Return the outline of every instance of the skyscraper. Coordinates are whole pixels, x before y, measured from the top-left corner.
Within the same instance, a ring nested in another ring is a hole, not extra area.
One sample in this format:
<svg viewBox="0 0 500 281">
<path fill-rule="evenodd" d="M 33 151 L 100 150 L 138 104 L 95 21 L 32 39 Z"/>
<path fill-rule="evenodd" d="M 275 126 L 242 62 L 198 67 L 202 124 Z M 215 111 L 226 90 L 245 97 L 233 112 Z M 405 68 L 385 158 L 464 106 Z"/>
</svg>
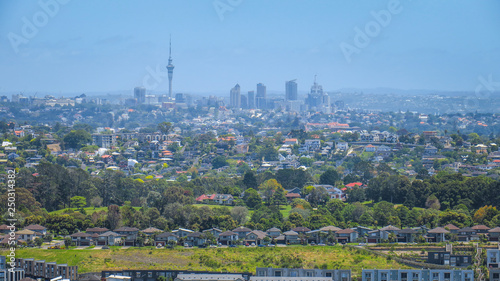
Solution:
<svg viewBox="0 0 500 281">
<path fill-rule="evenodd" d="M 169 95 L 170 101 L 172 98 L 172 82 L 174 65 L 172 64 L 171 49 L 171 40 L 170 38 L 169 51 L 169 58 L 167 67 L 166 67 L 168 71 L 169 85 Z"/>
<path fill-rule="evenodd" d="M 236 84 L 230 91 L 230 106 L 233 108 L 240 108 L 241 106 L 241 97 L 240 88 L 239 84 Z"/>
<path fill-rule="evenodd" d="M 143 104 L 145 102 L 146 90 L 144 87 L 135 87 L 134 90 L 134 97 L 137 101 L 138 104 Z"/>
<path fill-rule="evenodd" d="M 261 109 L 266 108 L 266 86 L 263 84 L 258 82 L 257 87 L 256 102 L 257 108 Z"/>
<path fill-rule="evenodd" d="M 293 100 L 297 100 L 298 99 L 297 86 L 296 79 L 292 79 L 294 80 L 287 81 L 285 84 L 285 87 L 286 93 L 285 97 L 287 101 Z"/>
<path fill-rule="evenodd" d="M 247 100 L 248 104 L 248 108 L 251 109 L 255 108 L 255 92 L 253 91 L 248 91 Z"/>
</svg>

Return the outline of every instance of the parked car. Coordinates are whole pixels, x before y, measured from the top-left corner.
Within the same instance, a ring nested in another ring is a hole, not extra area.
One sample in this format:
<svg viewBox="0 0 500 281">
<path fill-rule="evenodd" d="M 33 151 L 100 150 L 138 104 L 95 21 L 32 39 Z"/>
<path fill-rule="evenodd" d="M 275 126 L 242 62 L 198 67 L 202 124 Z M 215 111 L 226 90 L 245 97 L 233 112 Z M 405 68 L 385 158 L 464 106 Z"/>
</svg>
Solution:
<svg viewBox="0 0 500 281">
<path fill-rule="evenodd" d="M 110 249 L 109 246 L 103 246 L 102 249 Z"/>
</svg>

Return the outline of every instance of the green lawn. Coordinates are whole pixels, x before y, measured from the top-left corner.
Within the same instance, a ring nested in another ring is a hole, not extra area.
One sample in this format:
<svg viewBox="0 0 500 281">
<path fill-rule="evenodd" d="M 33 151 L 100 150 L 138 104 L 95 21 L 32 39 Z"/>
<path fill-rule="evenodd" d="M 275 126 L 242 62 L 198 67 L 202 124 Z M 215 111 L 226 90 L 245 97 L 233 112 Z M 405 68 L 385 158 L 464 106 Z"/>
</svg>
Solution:
<svg viewBox="0 0 500 281">
<path fill-rule="evenodd" d="M 88 207 L 84 209 L 87 215 L 88 214 L 93 214 L 91 213 L 102 211 L 102 210 L 106 211 L 109 209 L 106 207 L 98 207 L 96 208 L 92 207 Z M 63 213 L 67 210 L 79 211 L 78 210 L 78 208 L 66 208 L 59 210 L 50 212 L 49 214 L 59 214 Z M 142 207 L 133 207 L 134 209 L 138 210 Z"/>
<path fill-rule="evenodd" d="M 243 247 L 229 248 L 186 249 L 182 248 L 168 249 L 158 249 L 150 247 L 122 249 L 110 249 L 106 250 L 98 249 L 47 250 L 32 248 L 16 250 L 16 256 L 22 258 L 32 258 L 49 262 L 66 263 L 70 265 L 78 265 L 79 273 L 94 272 L 105 270 L 136 269 L 150 269 L 197 270 L 239 272 L 255 272 L 256 267 L 291 267 L 340 269 L 351 269 L 353 277 L 360 276 L 362 268 L 409 268 L 392 260 L 368 254 L 360 250 L 339 246 L 298 246 L 296 247 L 257 248 L 247 248 Z M 6 254 L 5 250 L 0 250 L 0 254 Z"/>
</svg>

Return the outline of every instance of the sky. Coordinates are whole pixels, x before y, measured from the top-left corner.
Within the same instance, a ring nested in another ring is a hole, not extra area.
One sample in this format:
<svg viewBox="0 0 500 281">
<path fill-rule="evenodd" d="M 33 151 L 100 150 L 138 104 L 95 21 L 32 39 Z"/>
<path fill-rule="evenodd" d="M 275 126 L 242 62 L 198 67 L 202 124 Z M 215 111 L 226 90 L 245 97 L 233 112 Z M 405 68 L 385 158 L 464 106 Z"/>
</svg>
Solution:
<svg viewBox="0 0 500 281">
<path fill-rule="evenodd" d="M 27 0 L 23 1 L 0 1 L 0 92 L 48 92 L 53 94 L 128 91 L 132 94 L 134 86 L 145 86 L 148 92 L 168 93 L 168 79 L 166 75 L 169 53 L 169 35 L 172 39 L 172 57 L 174 66 L 173 92 L 229 95 L 229 89 L 239 82 L 243 92 L 256 89 L 256 83 L 264 83 L 269 91 L 284 92 L 285 81 L 297 79 L 299 91 L 308 91 L 317 74 L 317 81 L 328 91 L 350 88 L 369 89 L 384 87 L 407 90 L 426 89 L 441 91 L 474 91 L 479 82 L 478 77 L 492 76 L 493 81 L 500 81 L 500 0 L 475 1 L 361 0 L 357 1 L 321 0 L 151 0 L 147 1 L 115 0 L 106 1 L 94 0 Z"/>
</svg>

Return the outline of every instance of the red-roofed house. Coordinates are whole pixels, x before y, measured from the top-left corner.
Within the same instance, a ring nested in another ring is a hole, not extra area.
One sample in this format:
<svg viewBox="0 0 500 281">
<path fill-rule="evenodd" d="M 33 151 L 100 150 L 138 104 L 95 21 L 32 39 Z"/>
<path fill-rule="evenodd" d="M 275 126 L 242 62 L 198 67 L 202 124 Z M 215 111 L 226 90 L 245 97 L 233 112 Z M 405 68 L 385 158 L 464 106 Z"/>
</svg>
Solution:
<svg viewBox="0 0 500 281">
<path fill-rule="evenodd" d="M 351 188 L 356 187 L 354 186 L 363 187 L 363 183 L 359 182 L 355 182 L 347 184 L 344 186 Z"/>
<path fill-rule="evenodd" d="M 288 203 L 290 203 L 294 200 L 292 199 L 301 198 L 300 194 L 296 193 L 287 193 L 285 196 L 287 200 Z"/>
<path fill-rule="evenodd" d="M 287 145 L 292 145 L 292 146 L 296 144 L 298 144 L 298 140 L 295 138 L 288 138 L 290 139 L 285 139 L 284 144 Z"/>
</svg>

